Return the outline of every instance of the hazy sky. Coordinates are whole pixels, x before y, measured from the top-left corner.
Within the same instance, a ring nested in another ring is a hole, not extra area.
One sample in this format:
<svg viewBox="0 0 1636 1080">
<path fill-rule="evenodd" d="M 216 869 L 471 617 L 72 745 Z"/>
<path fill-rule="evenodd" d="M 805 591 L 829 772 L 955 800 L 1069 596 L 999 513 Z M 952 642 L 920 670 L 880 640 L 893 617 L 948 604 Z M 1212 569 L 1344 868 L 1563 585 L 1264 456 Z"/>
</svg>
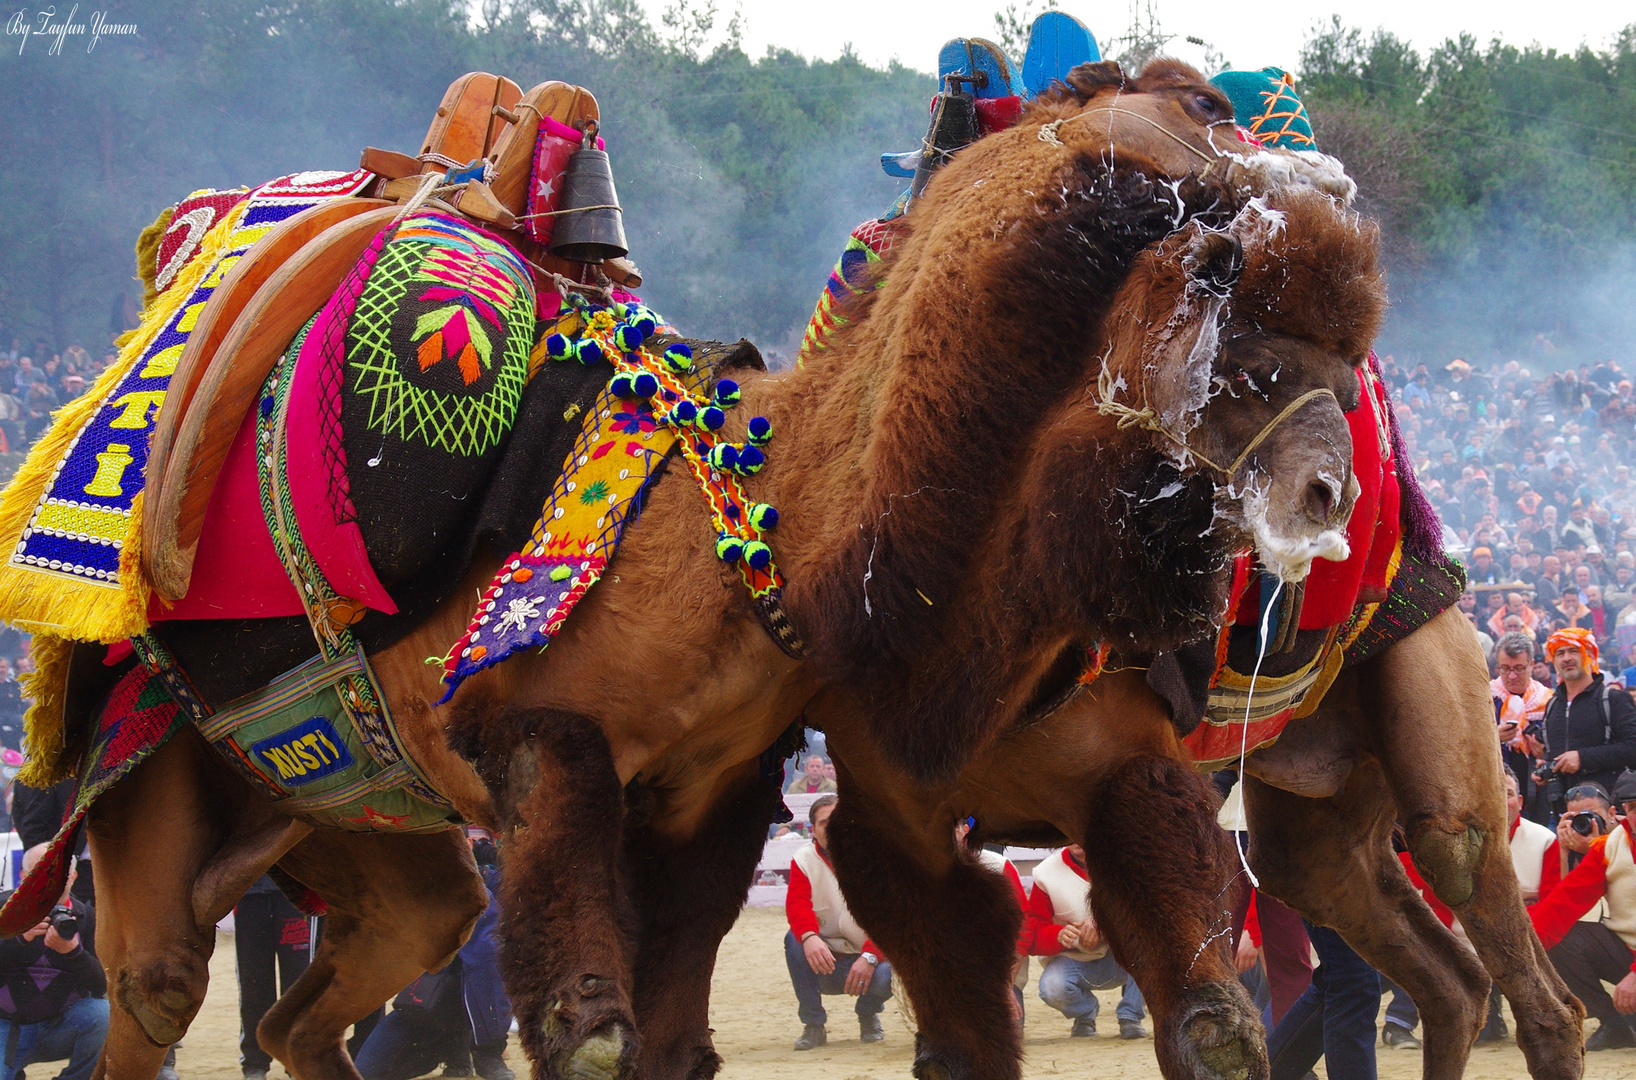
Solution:
<svg viewBox="0 0 1636 1080">
<path fill-rule="evenodd" d="M 1498 34 L 1511 44 L 1538 43 L 1570 50 L 1585 42 L 1601 48 L 1627 23 L 1636 22 L 1636 6 L 1609 1 L 1560 5 L 1491 0 L 1482 3 L 1433 0 L 1384 0 L 1342 7 L 1329 0 L 1274 7 L 1295 15 L 1285 24 L 1252 17 L 1255 5 L 1206 3 L 1201 0 L 1158 0 L 1152 5 L 1164 30 L 1179 35 L 1171 52 L 1198 64 L 1203 54 L 1180 39 L 1189 35 L 1209 41 L 1237 67 L 1296 66 L 1300 44 L 1315 23 L 1327 22 L 1333 12 L 1366 30 L 1384 26 L 1424 50 L 1465 30 L 1484 41 Z M 939 45 L 955 35 L 994 37 L 994 14 L 1005 0 L 717 0 L 721 12 L 742 11 L 747 53 L 759 57 L 768 45 L 786 46 L 812 58 L 833 58 L 850 42 L 858 57 L 877 66 L 895 58 L 914 69 L 932 71 Z M 1084 21 L 1100 41 L 1122 34 L 1131 23 L 1132 0 L 1105 0 L 1101 4 L 1059 0 L 1059 7 Z M 668 0 L 642 0 L 657 18 Z M 1029 10 L 1029 0 L 1023 0 L 1017 8 Z"/>
</svg>

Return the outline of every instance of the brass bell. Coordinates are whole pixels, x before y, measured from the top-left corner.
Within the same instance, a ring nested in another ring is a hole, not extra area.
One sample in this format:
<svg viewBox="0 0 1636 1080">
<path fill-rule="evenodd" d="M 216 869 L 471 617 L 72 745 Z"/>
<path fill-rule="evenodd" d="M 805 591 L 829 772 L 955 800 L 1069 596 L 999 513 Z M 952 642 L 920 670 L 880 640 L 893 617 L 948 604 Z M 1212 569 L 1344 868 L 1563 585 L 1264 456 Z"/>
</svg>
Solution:
<svg viewBox="0 0 1636 1080">
<path fill-rule="evenodd" d="M 581 148 L 572 154 L 565 169 L 556 222 L 548 248 L 553 255 L 580 263 L 598 263 L 629 254 L 608 154 L 594 147 L 598 125 L 591 121 L 586 124 Z"/>
</svg>

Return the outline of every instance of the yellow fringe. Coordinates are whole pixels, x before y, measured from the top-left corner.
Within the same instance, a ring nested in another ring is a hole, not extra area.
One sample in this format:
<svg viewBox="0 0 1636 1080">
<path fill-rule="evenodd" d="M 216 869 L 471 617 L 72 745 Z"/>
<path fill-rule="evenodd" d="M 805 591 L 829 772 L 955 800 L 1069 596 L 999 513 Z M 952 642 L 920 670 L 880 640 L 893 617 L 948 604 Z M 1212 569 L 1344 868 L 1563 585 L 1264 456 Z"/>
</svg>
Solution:
<svg viewBox="0 0 1636 1080">
<path fill-rule="evenodd" d="M 23 695 L 34 700 L 25 717 L 25 749 L 27 761 L 17 778 L 23 783 L 38 788 L 49 787 L 73 775 L 76 768 L 75 756 L 65 752 L 64 714 L 68 672 L 74 641 L 46 634 L 36 634 L 29 649 L 36 668 L 19 679 Z"/>
<path fill-rule="evenodd" d="M 156 283 L 158 270 L 157 257 L 161 241 L 173 218 L 176 207 L 172 206 L 164 210 L 154 222 L 140 233 L 135 249 L 138 277 L 143 285 L 143 310 L 150 308 L 159 295 Z"/>
<path fill-rule="evenodd" d="M 121 339 L 121 354 L 86 393 L 57 412 L 49 431 L 36 444 L 0 498 L 0 550 L 14 551 L 71 443 L 102 406 L 111 390 L 122 380 L 226 251 L 247 205 L 243 201 L 206 235 L 199 252 L 154 305 L 143 312 L 139 326 Z M 141 495 L 134 502 L 129 530 L 122 546 L 119 585 L 83 581 L 6 562 L 0 566 L 0 619 L 32 633 L 85 641 L 116 642 L 146 630 L 150 589 L 138 565 L 141 546 Z"/>
</svg>

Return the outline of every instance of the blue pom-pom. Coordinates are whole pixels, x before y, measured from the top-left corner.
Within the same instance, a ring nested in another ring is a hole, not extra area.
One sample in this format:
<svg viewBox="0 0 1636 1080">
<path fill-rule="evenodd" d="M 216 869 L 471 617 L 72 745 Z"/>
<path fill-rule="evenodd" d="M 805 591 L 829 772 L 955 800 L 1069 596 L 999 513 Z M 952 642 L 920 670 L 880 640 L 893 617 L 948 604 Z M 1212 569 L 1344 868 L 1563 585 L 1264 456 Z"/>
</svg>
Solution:
<svg viewBox="0 0 1636 1080">
<path fill-rule="evenodd" d="M 609 388 L 611 393 L 620 398 L 628 399 L 637 396 L 633 384 L 634 378 L 631 374 L 622 372 L 614 376 L 610 381 Z"/>
<path fill-rule="evenodd" d="M 711 449 L 707 457 L 708 464 L 719 472 L 725 472 L 736 471 L 739 465 L 739 449 L 732 444 L 724 443 Z"/>
<path fill-rule="evenodd" d="M 766 531 L 775 528 L 779 519 L 778 510 L 769 504 L 763 503 L 753 503 L 749 509 L 749 519 L 751 524 L 760 531 Z"/>
<path fill-rule="evenodd" d="M 766 460 L 765 456 L 761 450 L 753 446 L 746 446 L 737 450 L 735 471 L 743 475 L 753 475 L 762 468 Z"/>
<path fill-rule="evenodd" d="M 747 429 L 748 440 L 752 443 L 758 445 L 763 445 L 772 439 L 772 427 L 769 420 L 762 416 L 755 416 L 750 419 Z"/>
<path fill-rule="evenodd" d="M 633 352 L 640 348 L 644 337 L 638 329 L 628 324 L 623 324 L 615 328 L 613 336 L 616 347 L 625 352 Z"/>
<path fill-rule="evenodd" d="M 716 553 L 721 560 L 728 563 L 737 562 L 744 553 L 745 545 L 740 539 L 730 534 L 723 532 L 718 537 L 716 544 Z"/>
<path fill-rule="evenodd" d="M 723 513 L 729 520 L 738 521 L 742 512 L 740 507 L 734 503 L 728 503 L 724 509 Z"/>
<path fill-rule="evenodd" d="M 547 355 L 554 360 L 564 360 L 574 353 L 574 344 L 564 334 L 554 333 L 547 337 L 545 345 Z"/>
<path fill-rule="evenodd" d="M 271 396 L 265 396 L 260 399 L 259 406 L 260 415 L 264 418 L 271 416 L 275 407 L 275 399 Z"/>
<path fill-rule="evenodd" d="M 610 306 L 609 310 L 616 319 L 624 320 L 628 318 L 632 311 L 634 306 L 623 302 L 616 302 Z"/>
<path fill-rule="evenodd" d="M 644 339 L 652 335 L 657 329 L 658 324 L 652 313 L 644 310 L 642 314 L 632 321 L 632 325 L 643 335 Z"/>
<path fill-rule="evenodd" d="M 692 426 L 696 420 L 698 412 L 696 405 L 690 400 L 685 399 L 676 403 L 667 413 L 665 417 L 666 423 L 675 426 Z"/>
<path fill-rule="evenodd" d="M 718 382 L 713 392 L 714 400 L 723 407 L 730 407 L 737 404 L 741 399 L 741 392 L 737 383 L 730 379 L 723 379 Z"/>
<path fill-rule="evenodd" d="M 756 540 L 745 544 L 742 555 L 743 559 L 753 570 L 765 570 L 772 564 L 772 553 L 770 547 L 762 541 Z"/>
<path fill-rule="evenodd" d="M 699 412 L 698 424 L 706 430 L 715 431 L 722 427 L 726 419 L 724 411 L 716 405 L 709 405 Z"/>
<path fill-rule="evenodd" d="M 579 362 L 587 366 L 592 366 L 602 361 L 604 357 L 603 348 L 593 339 L 582 339 L 575 344 L 575 353 Z"/>
<path fill-rule="evenodd" d="M 668 347 L 664 350 L 663 358 L 673 372 L 681 373 L 691 370 L 693 364 L 691 348 L 685 344 L 679 343 Z"/>
<path fill-rule="evenodd" d="M 657 378 L 649 372 L 642 372 L 634 376 L 633 387 L 637 396 L 644 398 L 650 398 L 659 392 L 659 384 Z"/>
</svg>

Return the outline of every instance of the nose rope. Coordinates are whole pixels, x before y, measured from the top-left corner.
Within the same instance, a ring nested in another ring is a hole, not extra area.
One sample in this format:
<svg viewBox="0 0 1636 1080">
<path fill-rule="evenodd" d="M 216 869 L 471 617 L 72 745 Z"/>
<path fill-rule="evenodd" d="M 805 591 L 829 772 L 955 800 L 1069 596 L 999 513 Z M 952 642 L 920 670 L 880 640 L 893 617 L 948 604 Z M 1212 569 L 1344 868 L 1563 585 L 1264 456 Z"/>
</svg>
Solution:
<svg viewBox="0 0 1636 1080">
<path fill-rule="evenodd" d="M 1105 365 L 1098 379 L 1096 408 L 1098 413 L 1115 418 L 1118 431 L 1136 427 L 1156 432 L 1173 442 L 1189 454 L 1230 481 L 1255 450 L 1284 422 L 1311 401 L 1325 396 L 1340 406 L 1335 394 L 1329 388 L 1318 388 L 1305 392 L 1287 405 L 1253 437 L 1228 468 L 1224 468 L 1203 455 L 1169 430 L 1159 419 L 1152 407 L 1136 409 L 1115 400 L 1115 378 L 1111 368 Z"/>
</svg>

